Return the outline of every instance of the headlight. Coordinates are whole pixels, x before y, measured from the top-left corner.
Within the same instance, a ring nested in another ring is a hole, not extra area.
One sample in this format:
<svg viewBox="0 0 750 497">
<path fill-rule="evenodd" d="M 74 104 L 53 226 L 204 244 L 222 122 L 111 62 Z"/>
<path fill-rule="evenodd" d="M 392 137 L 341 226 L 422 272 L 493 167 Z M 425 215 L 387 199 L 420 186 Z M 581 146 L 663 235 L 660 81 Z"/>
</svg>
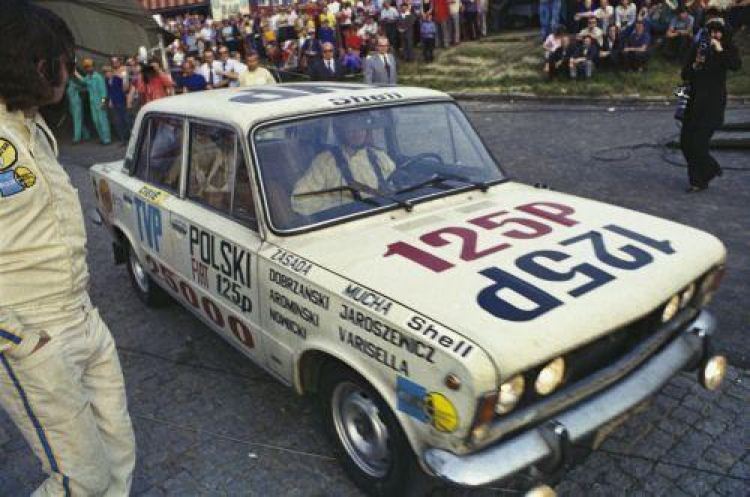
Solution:
<svg viewBox="0 0 750 497">
<path fill-rule="evenodd" d="M 703 280 L 700 287 L 700 305 L 703 306 L 707 305 L 712 299 L 715 293 L 718 289 L 725 274 L 726 269 L 725 266 L 719 266 L 710 272 Z"/>
<path fill-rule="evenodd" d="M 542 368 L 537 377 L 535 384 L 535 389 L 538 394 L 542 395 L 546 395 L 554 391 L 561 384 L 564 377 L 565 369 L 565 363 L 564 358 L 560 357 L 555 359 Z"/>
<path fill-rule="evenodd" d="M 679 309 L 681 300 L 678 294 L 672 296 L 665 306 L 662 312 L 661 319 L 662 323 L 665 323 L 669 321 L 675 316 Z"/>
<path fill-rule="evenodd" d="M 500 386 L 497 404 L 495 410 L 497 414 L 505 414 L 513 410 L 522 396 L 525 388 L 525 382 L 523 376 L 517 375 Z"/>
<path fill-rule="evenodd" d="M 683 308 L 690 302 L 695 294 L 696 288 L 695 283 L 692 283 L 682 291 L 680 295 L 680 307 Z"/>
</svg>

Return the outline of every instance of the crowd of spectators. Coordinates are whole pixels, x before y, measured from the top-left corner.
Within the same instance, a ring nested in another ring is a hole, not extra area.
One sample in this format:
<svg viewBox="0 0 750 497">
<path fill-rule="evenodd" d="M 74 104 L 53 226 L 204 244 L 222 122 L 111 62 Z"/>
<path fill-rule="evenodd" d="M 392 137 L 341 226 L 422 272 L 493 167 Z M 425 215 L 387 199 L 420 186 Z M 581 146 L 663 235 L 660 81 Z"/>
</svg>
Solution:
<svg viewBox="0 0 750 497">
<path fill-rule="evenodd" d="M 749 0 L 729 0 L 730 3 L 713 0 L 580 0 L 572 0 L 572 5 L 564 5 L 562 0 L 540 0 L 540 20 L 545 62 L 544 69 L 549 78 L 564 76 L 574 79 L 588 79 L 593 77 L 596 70 L 631 71 L 641 72 L 645 70 L 651 57 L 659 52 L 666 60 L 681 63 L 693 44 L 697 43 L 702 33 L 702 27 L 709 18 L 721 16 L 738 29 L 748 25 Z"/>
<path fill-rule="evenodd" d="M 114 58 L 98 72 L 88 59 L 70 81 L 67 94 L 74 125 L 74 144 L 90 137 L 84 116 L 94 127 L 102 143 L 111 143 L 110 121 L 123 145 L 128 141 L 134 113 L 143 104 L 169 95 L 221 88 L 272 84 L 289 78 L 336 81 L 349 77 L 360 78 L 369 83 L 397 83 L 396 64 L 414 62 L 418 48 L 426 64 L 434 60 L 434 50 L 487 35 L 488 0 L 394 0 L 322 0 L 302 6 L 271 7 L 248 15 L 237 14 L 221 21 L 194 12 L 164 19 L 164 27 L 174 36 L 163 57 L 149 57 L 145 54 Z M 643 71 L 655 50 L 661 50 L 666 58 L 677 61 L 690 49 L 716 0 L 591 0 L 541 0 L 539 10 L 545 60 L 544 69 L 549 77 L 592 78 L 597 70 Z M 747 25 L 750 0 L 722 0 L 732 2 L 730 16 L 731 22 Z"/>
</svg>

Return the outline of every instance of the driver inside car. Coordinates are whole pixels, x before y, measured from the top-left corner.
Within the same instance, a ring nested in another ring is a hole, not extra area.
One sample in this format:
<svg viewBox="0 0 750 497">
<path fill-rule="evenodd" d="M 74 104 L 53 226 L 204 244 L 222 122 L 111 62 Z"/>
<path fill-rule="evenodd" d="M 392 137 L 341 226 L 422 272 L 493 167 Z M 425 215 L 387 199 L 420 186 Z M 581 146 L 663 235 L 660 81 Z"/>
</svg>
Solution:
<svg viewBox="0 0 750 497">
<path fill-rule="evenodd" d="M 296 184 L 292 193 L 292 209 L 299 214 L 308 215 L 353 202 L 354 197 L 351 191 L 340 190 L 327 193 L 316 193 L 326 190 L 358 183 L 377 190 L 387 191 L 386 181 L 396 167 L 393 161 L 386 152 L 372 145 L 372 136 L 373 130 L 385 127 L 377 117 L 369 114 L 356 114 L 333 117 L 333 128 L 338 144 L 317 154 L 308 170 Z"/>
</svg>

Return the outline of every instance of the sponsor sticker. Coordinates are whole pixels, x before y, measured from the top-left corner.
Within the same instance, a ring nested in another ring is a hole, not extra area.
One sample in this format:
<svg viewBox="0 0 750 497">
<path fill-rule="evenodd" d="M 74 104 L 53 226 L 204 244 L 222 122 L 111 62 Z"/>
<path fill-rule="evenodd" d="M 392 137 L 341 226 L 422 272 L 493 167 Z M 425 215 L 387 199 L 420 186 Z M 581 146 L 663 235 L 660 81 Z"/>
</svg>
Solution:
<svg viewBox="0 0 750 497">
<path fill-rule="evenodd" d="M 149 202 L 156 205 L 161 205 L 166 199 L 169 195 L 168 193 L 162 190 L 156 188 L 149 185 L 143 185 L 138 192 L 139 197 L 140 196 Z"/>
<path fill-rule="evenodd" d="M 18 158 L 18 153 L 16 147 L 9 141 L 0 137 L 0 171 L 6 170 L 13 166 L 16 162 Z"/>
<path fill-rule="evenodd" d="M 457 410 L 451 401 L 443 394 L 436 392 L 428 392 L 426 388 L 406 378 L 399 376 L 397 382 L 398 410 L 423 423 L 429 424 L 438 431 L 446 433 L 453 433 L 459 427 L 459 418 Z"/>
<path fill-rule="evenodd" d="M 33 187 L 36 183 L 37 179 L 34 173 L 26 167 L 19 166 L 17 167 L 6 171 L 0 172 L 0 197 L 9 197 L 15 195 Z"/>
</svg>

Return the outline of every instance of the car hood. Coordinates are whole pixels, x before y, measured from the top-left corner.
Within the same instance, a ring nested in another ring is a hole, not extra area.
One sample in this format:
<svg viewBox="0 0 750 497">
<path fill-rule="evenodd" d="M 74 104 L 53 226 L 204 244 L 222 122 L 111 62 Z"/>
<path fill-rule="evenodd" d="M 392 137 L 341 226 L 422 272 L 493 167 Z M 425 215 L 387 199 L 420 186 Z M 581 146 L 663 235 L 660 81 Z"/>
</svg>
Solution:
<svg viewBox="0 0 750 497">
<path fill-rule="evenodd" d="M 505 183 L 492 188 L 486 193 L 464 193 L 416 205 L 413 212 L 398 211 L 283 240 L 279 245 L 319 265 L 434 320 L 479 344 L 492 357 L 504 378 L 593 340 L 649 313 L 725 257 L 724 245 L 710 234 L 666 220 L 611 205 L 515 183 Z M 449 267 L 423 254 L 404 256 L 416 248 L 453 266 Z M 535 238 L 523 238 L 546 230 L 550 232 Z M 492 248 L 502 243 L 510 246 L 502 249 Z M 510 218 L 525 219 L 531 221 L 506 221 Z M 670 246 L 653 243 L 668 241 Z"/>
</svg>

